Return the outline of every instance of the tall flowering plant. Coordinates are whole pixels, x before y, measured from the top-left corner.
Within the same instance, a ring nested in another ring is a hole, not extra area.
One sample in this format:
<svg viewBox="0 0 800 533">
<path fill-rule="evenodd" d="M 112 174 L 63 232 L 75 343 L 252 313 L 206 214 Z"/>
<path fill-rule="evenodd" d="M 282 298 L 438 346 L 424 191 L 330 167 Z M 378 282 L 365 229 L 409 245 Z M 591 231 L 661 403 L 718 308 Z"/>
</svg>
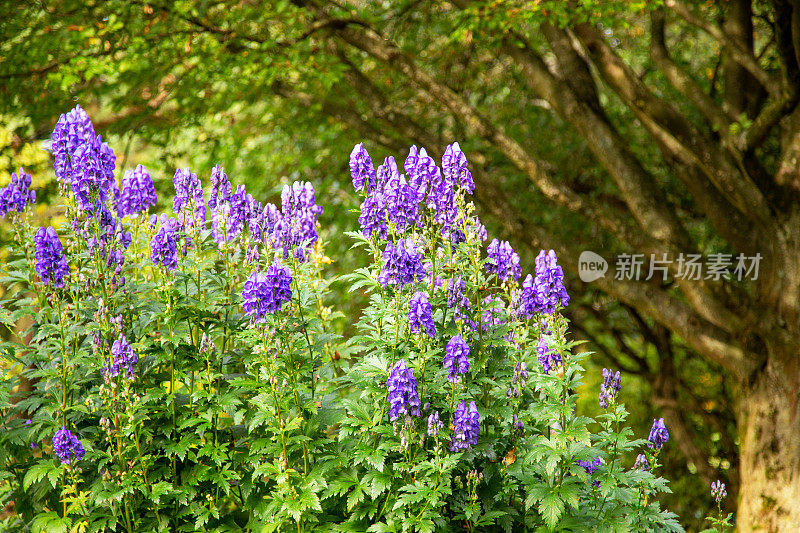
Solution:
<svg viewBox="0 0 800 533">
<path fill-rule="evenodd" d="M 654 473 L 658 451 L 668 438 L 662 423 L 650 440 L 633 439 L 633 431 L 623 425 L 627 413 L 617 401 L 621 389 L 619 372 L 602 386 L 598 420 L 578 415 L 575 409 L 584 356 L 568 338 L 568 322 L 561 312 L 570 302 L 555 251 L 541 251 L 525 280 L 520 257 L 508 242 L 489 238 L 469 199 L 475 185 L 464 154 L 457 143 L 447 147 L 440 166 L 424 149 L 412 147 L 401 168 L 392 156 L 376 167 L 363 144 L 356 145 L 349 158 L 353 184 L 362 196 L 360 231 L 349 234 L 373 260 L 372 265 L 342 278 L 370 295 L 370 302 L 357 325 L 360 335 L 350 340 L 349 349 L 362 354 L 339 379 L 343 417 L 338 433 L 341 473 L 329 484 L 326 501 L 337 501 L 350 529 L 383 531 L 416 530 L 609 530 L 680 529 L 672 514 L 661 510 L 651 497 L 667 487 Z M 652 470 L 633 465 L 632 451 L 643 448 Z"/>
<path fill-rule="evenodd" d="M 362 144 L 355 146 L 350 162 L 354 187 L 363 195 L 359 231 L 350 234 L 373 262 L 369 266 L 331 281 L 317 219 L 322 212 L 311 183 L 286 184 L 279 205 L 258 201 L 217 166 L 207 183 L 189 168 L 175 170 L 173 198 L 157 198 L 152 176 L 143 165 L 118 177 L 113 150 L 99 135 L 80 106 L 61 117 L 53 134 L 54 169 L 64 195 L 65 223 L 32 227 L 27 206 L 36 199 L 23 169 L 0 192 L 1 214 L 11 219 L 16 235 L 10 261 L 3 266 L 5 287 L 0 318 L 10 334 L 1 351 L 15 370 L 4 374 L 0 395 L 3 425 L 0 435 L 0 504 L 11 511 L 1 526 L 21 530 L 98 531 L 290 530 L 295 531 L 417 531 L 555 529 L 680 529 L 671 514 L 660 509 L 654 497 L 667 483 L 655 475 L 659 453 L 670 437 L 663 418 L 655 424 L 647 441 L 625 428 L 619 373 L 605 380 L 599 397 L 603 412 L 594 420 L 574 412 L 583 354 L 574 350 L 562 311 L 569 301 L 555 252 L 543 253 L 520 285 L 524 266 L 508 241 L 489 240 L 468 199 L 476 187 L 465 155 L 457 143 L 448 146 L 440 163 L 413 146 L 401 167 L 390 157 L 376 167 Z M 357 336 L 344 340 L 336 333 L 327 295 L 334 280 L 368 295 L 370 303 L 357 320 Z M 644 452 L 634 465 L 631 454 L 640 447 Z"/>
</svg>

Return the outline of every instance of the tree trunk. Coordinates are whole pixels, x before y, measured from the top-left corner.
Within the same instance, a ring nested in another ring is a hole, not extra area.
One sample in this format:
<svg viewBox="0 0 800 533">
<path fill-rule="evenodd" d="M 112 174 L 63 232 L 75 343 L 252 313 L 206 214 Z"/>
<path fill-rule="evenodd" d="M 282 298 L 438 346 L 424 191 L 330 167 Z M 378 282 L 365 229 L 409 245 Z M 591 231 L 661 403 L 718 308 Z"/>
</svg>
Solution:
<svg viewBox="0 0 800 533">
<path fill-rule="evenodd" d="M 753 383 L 741 389 L 737 403 L 737 416 L 740 446 L 740 471 L 741 479 L 737 523 L 738 531 L 791 532 L 800 531 L 800 362 L 800 345 L 781 353 L 771 352 L 763 371 L 758 373 Z"/>
</svg>

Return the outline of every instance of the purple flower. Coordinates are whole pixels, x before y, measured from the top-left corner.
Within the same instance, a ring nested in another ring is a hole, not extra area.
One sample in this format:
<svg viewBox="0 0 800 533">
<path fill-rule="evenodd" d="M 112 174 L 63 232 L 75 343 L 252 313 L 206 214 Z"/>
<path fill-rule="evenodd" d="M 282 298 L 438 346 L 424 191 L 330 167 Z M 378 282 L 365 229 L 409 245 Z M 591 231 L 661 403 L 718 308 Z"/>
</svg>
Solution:
<svg viewBox="0 0 800 533">
<path fill-rule="evenodd" d="M 63 253 L 63 246 L 54 228 L 50 227 L 45 228 L 41 227 L 37 232 L 34 239 L 35 246 L 36 270 L 44 284 L 50 285 L 52 280 L 52 284 L 56 289 L 64 286 L 64 279 L 69 273 L 69 268 L 67 260 Z"/>
<path fill-rule="evenodd" d="M 315 203 L 315 192 L 313 187 L 309 182 L 295 182 L 291 186 L 285 185 L 281 193 L 282 205 L 282 213 L 285 219 L 291 220 L 292 226 L 302 246 L 306 247 L 314 244 L 318 238 L 316 227 L 317 217 L 323 212 L 323 208 Z"/>
<path fill-rule="evenodd" d="M 34 203 L 36 199 L 36 192 L 30 189 L 32 181 L 31 176 L 24 171 L 23 168 L 19 168 L 18 173 L 12 173 L 10 185 L 0 189 L 0 218 L 5 218 L 6 214 L 11 211 L 22 212 L 29 203 Z"/>
<path fill-rule="evenodd" d="M 161 227 L 156 234 L 151 240 L 151 258 L 154 264 L 161 264 L 169 270 L 175 270 L 177 267 L 177 253 L 179 238 L 179 225 L 177 220 L 169 217 L 163 213 L 160 218 Z"/>
<path fill-rule="evenodd" d="M 471 401 L 468 406 L 465 401 L 462 400 L 456 409 L 453 420 L 454 432 L 449 446 L 450 450 L 455 452 L 467 449 L 471 446 L 477 444 L 480 431 L 479 420 L 480 422 L 480 415 L 477 409 L 475 402 Z"/>
<path fill-rule="evenodd" d="M 643 471 L 649 471 L 650 467 L 649 460 L 645 454 L 639 454 L 636 459 L 634 466 L 635 469 L 640 469 Z"/>
<path fill-rule="evenodd" d="M 669 434 L 665 426 L 663 417 L 657 420 L 655 418 L 648 439 L 648 447 L 652 448 L 659 451 L 669 439 Z"/>
<path fill-rule="evenodd" d="M 387 206 L 384 194 L 378 190 L 373 190 L 364 200 L 360 207 L 361 213 L 359 217 L 359 223 L 362 228 L 362 233 L 367 237 L 371 237 L 374 233 L 381 239 L 386 239 L 388 235 L 387 216 Z"/>
<path fill-rule="evenodd" d="M 484 310 L 481 319 L 482 330 L 487 331 L 505 323 L 504 310 L 505 306 L 501 297 L 497 296 L 496 297 L 488 296 L 483 299 L 482 304 Z"/>
<path fill-rule="evenodd" d="M 386 159 L 390 162 L 393 169 L 388 175 L 388 179 L 383 185 L 383 197 L 385 201 L 387 215 L 389 220 L 395 223 L 398 230 L 401 231 L 418 223 L 419 213 L 419 201 L 416 189 L 410 185 L 404 176 L 399 175 L 396 165 L 393 158 L 390 157 Z"/>
<path fill-rule="evenodd" d="M 114 174 L 116 157 L 106 142 L 102 142 L 102 136 L 96 135 L 90 119 L 81 106 L 76 106 L 71 112 L 61 115 L 52 135 L 52 148 L 54 156 L 54 169 L 58 180 L 69 184 L 80 209 L 88 212 L 90 216 L 106 202 L 114 181 Z"/>
<path fill-rule="evenodd" d="M 132 215 L 144 212 L 148 210 L 150 206 L 156 205 L 157 199 L 153 182 L 145 167 L 140 164 L 132 171 L 127 171 L 122 181 L 122 190 L 117 200 L 117 210 L 120 217 L 127 215 Z"/>
<path fill-rule="evenodd" d="M 487 248 L 487 253 L 490 261 L 485 264 L 487 272 L 496 274 L 501 281 L 505 281 L 510 277 L 517 279 L 521 276 L 520 258 L 513 250 L 510 244 L 506 241 L 501 241 L 494 239 Z"/>
<path fill-rule="evenodd" d="M 601 461 L 600 457 L 596 457 L 593 461 L 578 461 L 577 464 L 583 468 L 590 477 L 601 465 Z"/>
<path fill-rule="evenodd" d="M 470 302 L 466 294 L 466 284 L 461 277 L 449 279 L 447 290 L 447 306 L 455 311 L 454 316 L 455 320 L 459 320 L 465 317 L 465 313 L 470 311 L 471 307 Z"/>
<path fill-rule="evenodd" d="M 512 423 L 512 434 L 515 439 L 523 437 L 525 433 L 525 426 L 523 421 L 519 419 L 517 415 L 514 413 Z"/>
<path fill-rule="evenodd" d="M 719 480 L 717 480 L 711 484 L 711 494 L 714 498 L 717 503 L 719 503 L 727 496 L 726 485 Z"/>
<path fill-rule="evenodd" d="M 446 347 L 445 355 L 443 359 L 443 367 L 449 371 L 448 380 L 452 383 L 458 382 L 457 374 L 466 374 L 470 369 L 468 358 L 471 350 L 460 334 L 451 338 Z"/>
<path fill-rule="evenodd" d="M 420 416 L 420 400 L 416 389 L 417 383 L 412 370 L 406 366 L 405 360 L 399 360 L 391 369 L 387 380 L 388 396 L 388 400 L 390 404 L 389 416 L 391 421 L 395 420 L 402 414 Z"/>
<path fill-rule="evenodd" d="M 429 415 L 428 420 L 428 425 L 427 434 L 432 437 L 437 437 L 440 431 L 440 430 L 444 428 L 444 424 L 440 420 L 440 416 L 438 411 L 435 411 Z"/>
<path fill-rule="evenodd" d="M 552 249 L 547 253 L 542 249 L 535 261 L 536 274 L 535 279 L 528 275 L 523 283 L 523 313 L 526 318 L 531 318 L 534 313 L 552 314 L 558 305 L 565 307 L 569 304 L 569 297 L 563 284 L 564 275 L 561 267 L 557 265 L 557 257 Z"/>
<path fill-rule="evenodd" d="M 604 368 L 602 372 L 603 373 L 604 381 L 600 388 L 599 401 L 600 407 L 606 409 L 609 401 L 614 401 L 618 392 L 621 391 L 621 376 L 618 370 L 615 375 L 612 370 Z"/>
<path fill-rule="evenodd" d="M 429 156 L 424 147 L 417 150 L 417 146 L 412 146 L 406 159 L 404 165 L 404 169 L 408 177 L 408 184 L 416 191 L 418 200 L 422 201 L 425 197 L 433 177 L 440 173 L 434 159 Z"/>
<path fill-rule="evenodd" d="M 468 167 L 467 159 L 465 155 L 461 150 L 458 141 L 447 147 L 442 159 L 442 172 L 447 180 L 459 186 L 470 194 L 474 191 L 475 185 Z"/>
<path fill-rule="evenodd" d="M 363 143 L 357 143 L 350 154 L 350 168 L 353 185 L 356 191 L 360 191 L 366 182 L 367 192 L 374 190 L 376 186 L 376 174 L 372 160 L 367 151 L 363 146 Z"/>
<path fill-rule="evenodd" d="M 84 447 L 77 437 L 64 427 L 58 431 L 55 434 L 52 441 L 54 453 L 61 459 L 62 464 L 70 464 L 82 460 L 85 454 Z"/>
<path fill-rule="evenodd" d="M 425 278 L 427 271 L 422 262 L 422 257 L 411 238 L 397 240 L 396 244 L 388 242 L 382 256 L 385 263 L 377 280 L 385 287 L 389 285 L 397 285 L 401 288 L 407 284 Z"/>
<path fill-rule="evenodd" d="M 526 381 L 529 377 L 529 373 L 525 362 L 519 362 L 515 364 L 512 376 L 512 388 L 507 389 L 507 397 L 510 398 L 513 396 L 518 397 L 525 386 Z"/>
<path fill-rule="evenodd" d="M 562 365 L 562 358 L 560 354 L 556 349 L 552 349 L 544 338 L 540 338 L 537 348 L 538 360 L 542 366 L 545 374 L 549 374 L 550 370 L 558 367 Z"/>
<path fill-rule="evenodd" d="M 125 377 L 130 380 L 134 378 L 134 368 L 138 361 L 138 357 L 133 351 L 124 334 L 120 333 L 119 337 L 114 342 L 112 348 L 112 357 L 108 359 L 104 371 L 107 375 L 115 377 L 119 375 L 121 365 L 125 369 Z"/>
<path fill-rule="evenodd" d="M 212 171 L 210 179 L 212 187 L 208 202 L 208 206 L 211 211 L 215 210 L 219 204 L 224 203 L 229 201 L 231 196 L 232 186 L 227 177 L 224 168 L 216 164 Z"/>
<path fill-rule="evenodd" d="M 452 226 L 458 214 L 458 208 L 456 202 L 454 184 L 443 176 L 438 167 L 434 167 L 434 172 L 431 176 L 430 181 L 430 187 L 427 194 L 426 205 L 433 213 L 434 219 L 436 223 L 442 226 L 442 234 L 445 235 L 449 234 Z"/>
<path fill-rule="evenodd" d="M 288 268 L 277 263 L 272 263 L 264 274 L 255 270 L 245 283 L 242 295 L 244 299 L 243 307 L 245 314 L 253 318 L 258 322 L 264 322 L 267 315 L 281 310 L 283 304 L 291 299 L 292 295 L 291 283 L 292 276 Z"/>
<path fill-rule="evenodd" d="M 173 183 L 176 191 L 173 200 L 173 212 L 179 214 L 179 220 L 184 231 L 188 231 L 191 228 L 205 224 L 206 218 L 206 209 L 202 185 L 197 175 L 191 172 L 189 168 L 183 169 L 177 169 L 173 178 Z"/>
<path fill-rule="evenodd" d="M 294 182 L 291 186 L 285 185 L 282 192 L 282 213 L 273 226 L 272 240 L 274 248 L 282 250 L 284 260 L 292 254 L 301 262 L 306 261 L 306 252 L 318 239 L 316 228 L 317 216 L 322 213 L 322 207 L 315 204 L 315 194 L 312 184 L 305 182 Z"/>
<path fill-rule="evenodd" d="M 432 309 L 427 294 L 417 290 L 410 299 L 408 316 L 411 333 L 417 333 L 424 329 L 429 337 L 434 338 L 436 331 L 432 315 Z"/>
<path fill-rule="evenodd" d="M 245 223 L 249 221 L 251 205 L 255 201 L 246 191 L 244 186 L 240 184 L 237 187 L 236 192 L 232 194 L 227 194 L 227 199 L 216 202 L 209 200 L 209 204 L 214 204 L 212 210 L 212 235 L 218 245 L 222 245 L 226 242 L 231 243 L 238 237 L 245 227 Z"/>
</svg>

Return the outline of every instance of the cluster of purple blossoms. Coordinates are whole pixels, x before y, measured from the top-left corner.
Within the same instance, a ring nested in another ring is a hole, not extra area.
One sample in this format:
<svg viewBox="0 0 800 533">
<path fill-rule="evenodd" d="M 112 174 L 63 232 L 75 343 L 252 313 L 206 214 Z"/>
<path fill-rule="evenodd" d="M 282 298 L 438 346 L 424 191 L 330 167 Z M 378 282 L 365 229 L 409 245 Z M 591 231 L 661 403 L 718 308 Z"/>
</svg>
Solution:
<svg viewBox="0 0 800 533">
<path fill-rule="evenodd" d="M 407 180 L 405 176 L 399 174 L 394 158 L 390 157 L 386 159 L 390 167 L 386 173 L 386 179 L 383 183 L 383 193 L 388 219 L 395 224 L 397 229 L 401 231 L 415 225 L 421 226 L 421 220 L 419 220 L 419 197 L 418 192 Z M 379 169 L 379 176 L 383 175 Z"/>
<path fill-rule="evenodd" d="M 604 380 L 600 387 L 599 402 L 600 407 L 604 409 L 608 407 L 608 402 L 614 402 L 616 398 L 617 393 L 621 391 L 621 376 L 618 370 L 615 374 L 612 370 L 604 368 L 602 372 Z"/>
<path fill-rule="evenodd" d="M 428 419 L 428 423 L 427 434 L 432 437 L 438 437 L 439 432 L 444 428 L 444 423 L 440 419 L 439 411 L 435 411 L 429 415 Z"/>
<path fill-rule="evenodd" d="M 727 495 L 726 487 L 724 483 L 719 480 L 717 480 L 711 484 L 711 494 L 714 498 L 717 503 L 720 503 Z"/>
<path fill-rule="evenodd" d="M 292 276 L 288 268 L 277 263 L 272 263 L 265 273 L 254 271 L 245 283 L 242 295 L 244 299 L 243 307 L 245 314 L 255 319 L 257 323 L 265 322 L 267 314 L 271 314 L 281 310 L 283 304 L 291 300 L 292 294 L 291 284 Z"/>
<path fill-rule="evenodd" d="M 402 414 L 416 416 L 420 416 L 420 400 L 417 391 L 417 383 L 412 370 L 406 366 L 405 360 L 399 360 L 391 369 L 387 380 L 388 396 L 388 400 L 390 404 L 389 416 L 391 421 L 395 420 Z"/>
<path fill-rule="evenodd" d="M 350 154 L 350 168 L 353 185 L 356 191 L 360 191 L 365 185 L 368 192 L 374 190 L 377 182 L 375 169 L 371 158 L 362 143 L 357 143 Z"/>
<path fill-rule="evenodd" d="M 122 181 L 122 189 L 116 199 L 118 216 L 123 217 L 127 215 L 135 215 L 147 211 L 151 206 L 155 206 L 157 202 L 156 194 L 152 178 L 144 166 L 139 165 L 132 171 L 127 171 Z"/>
<path fill-rule="evenodd" d="M 412 146 L 406 159 L 404 165 L 404 169 L 408 177 L 408 181 L 412 188 L 417 191 L 418 199 L 423 200 L 434 176 L 439 175 L 439 170 L 434 159 L 429 156 L 424 147 L 418 150 L 416 146 Z"/>
<path fill-rule="evenodd" d="M 418 290 L 412 296 L 409 303 L 409 309 L 408 316 L 411 333 L 417 333 L 424 329 L 427 334 L 430 338 L 435 338 L 436 330 L 432 315 L 432 309 L 427 294 Z"/>
<path fill-rule="evenodd" d="M 69 184 L 80 209 L 86 211 L 90 216 L 106 202 L 114 182 L 114 174 L 116 158 L 108 144 L 103 142 L 101 135 L 96 135 L 90 119 L 84 110 L 78 105 L 69 113 L 61 115 L 52 135 L 52 149 L 54 156 L 54 169 L 58 180 Z"/>
<path fill-rule="evenodd" d="M 223 168 L 217 164 L 212 171 L 211 177 L 212 189 L 208 204 L 212 219 L 212 235 L 218 245 L 233 242 L 243 230 L 246 223 L 250 224 L 251 219 L 260 215 L 254 208 L 258 207 L 254 199 L 246 191 L 243 185 L 237 185 L 236 192 L 231 193 L 232 187 Z"/>
<path fill-rule="evenodd" d="M 190 228 L 197 227 L 204 225 L 206 220 L 206 209 L 202 184 L 196 174 L 192 173 L 188 168 L 184 169 L 177 169 L 173 178 L 173 183 L 176 191 L 173 200 L 173 212 L 179 215 L 179 220 L 184 231 L 188 232 Z"/>
<path fill-rule="evenodd" d="M 663 417 L 658 420 L 654 419 L 652 428 L 648 437 L 648 447 L 652 448 L 659 451 L 669 439 L 669 434 L 665 426 Z"/>
<path fill-rule="evenodd" d="M 45 228 L 41 226 L 34 237 L 36 264 L 36 270 L 44 284 L 52 284 L 56 289 L 64 286 L 64 279 L 69 273 L 69 268 L 67 260 L 63 253 L 63 246 L 54 228 L 50 227 Z"/>
<path fill-rule="evenodd" d="M 522 390 L 525 386 L 526 381 L 529 377 L 529 373 L 525 362 L 517 362 L 512 375 L 512 387 L 507 389 L 507 398 L 515 397 L 519 397 Z"/>
<path fill-rule="evenodd" d="M 514 439 L 520 438 L 524 436 L 525 432 L 525 426 L 523 421 L 519 419 L 515 413 L 512 420 L 512 434 Z"/>
<path fill-rule="evenodd" d="M 592 475 L 601 465 L 601 461 L 600 457 L 597 457 L 591 461 L 579 461 L 576 463 L 585 470 L 587 474 Z"/>
<path fill-rule="evenodd" d="M 8 186 L 0 189 L 0 218 L 4 218 L 9 211 L 23 212 L 28 203 L 35 203 L 36 197 L 36 192 L 30 189 L 32 181 L 30 174 L 28 174 L 20 167 L 17 173 L 12 173 L 11 182 Z"/>
<path fill-rule="evenodd" d="M 458 374 L 464 375 L 468 372 L 470 367 L 468 357 L 470 353 L 470 349 L 460 334 L 451 338 L 446 347 L 445 355 L 443 359 L 443 368 L 449 371 L 448 377 L 448 381 L 452 383 L 457 383 L 458 379 Z"/>
<path fill-rule="evenodd" d="M 459 215 L 455 192 L 460 188 L 471 194 L 474 189 L 474 183 L 467 167 L 467 160 L 457 143 L 448 146 L 442 161 L 444 172 L 440 170 L 436 163 L 423 148 L 411 147 L 404 164 L 405 176 L 400 175 L 394 158 L 390 156 L 375 170 L 370 156 L 361 143 L 355 146 L 350 156 L 350 168 L 355 190 L 366 190 L 366 196 L 362 205 L 359 220 L 364 234 L 369 237 L 376 233 L 382 239 L 387 238 L 389 220 L 401 230 L 419 223 L 420 202 L 424 201 L 437 224 L 441 225 L 443 235 L 452 235 L 452 226 Z M 463 239 L 463 230 L 453 236 Z"/>
<path fill-rule="evenodd" d="M 323 212 L 323 208 L 315 203 L 315 190 L 309 182 L 295 182 L 291 186 L 284 185 L 281 196 L 283 217 L 290 220 L 302 246 L 306 247 L 314 244 L 318 239 L 316 228 L 317 217 Z"/>
<path fill-rule="evenodd" d="M 466 293 L 467 288 L 465 283 L 461 277 L 449 279 L 447 290 L 447 306 L 454 310 L 454 320 L 460 320 L 466 318 L 468 313 L 471 309 L 471 305 Z"/>
<path fill-rule="evenodd" d="M 426 278 L 427 271 L 422 262 L 422 254 L 418 251 L 414 242 L 411 238 L 400 239 L 395 244 L 388 242 L 382 254 L 384 265 L 378 277 L 378 281 L 385 287 L 389 285 L 398 285 L 401 289 L 406 284 Z"/>
<path fill-rule="evenodd" d="M 162 214 L 160 218 L 160 227 L 158 231 L 151 240 L 151 258 L 154 264 L 161 264 L 169 270 L 175 270 L 177 267 L 177 258 L 178 244 L 180 239 L 179 232 L 179 224 L 177 220 L 166 215 Z"/>
<path fill-rule="evenodd" d="M 650 470 L 650 464 L 648 459 L 645 454 L 639 454 L 636 459 L 634 465 L 634 469 L 639 469 L 646 472 Z"/>
<path fill-rule="evenodd" d="M 461 150 L 458 141 L 447 147 L 442 159 L 442 170 L 445 177 L 448 181 L 459 186 L 470 194 L 473 193 L 475 186 L 472 176 L 468 168 L 468 164 L 466 156 Z"/>
<path fill-rule="evenodd" d="M 510 276 L 517 280 L 521 274 L 520 259 L 507 241 L 501 241 L 494 239 L 487 248 L 487 253 L 490 260 L 485 266 L 487 272 L 496 274 L 501 281 L 506 281 Z"/>
<path fill-rule="evenodd" d="M 551 369 L 555 369 L 562 365 L 562 358 L 559 352 L 555 348 L 551 348 L 548 343 L 544 338 L 540 338 L 537 348 L 538 360 L 542 366 L 545 374 L 549 374 Z"/>
<path fill-rule="evenodd" d="M 55 434 L 52 441 L 54 453 L 61 459 L 62 464 L 70 464 L 82 460 L 85 453 L 83 445 L 77 437 L 64 427 L 58 431 Z"/>
<path fill-rule="evenodd" d="M 535 279 L 528 275 L 523 283 L 523 305 L 521 311 L 526 318 L 530 318 L 536 313 L 552 314 L 558 306 L 566 307 L 570 300 L 563 283 L 564 275 L 561 267 L 557 265 L 557 258 L 553 249 L 546 253 L 542 249 L 535 260 Z"/>
<path fill-rule="evenodd" d="M 120 333 L 119 337 L 113 342 L 111 353 L 112 357 L 108 359 L 106 365 L 103 369 L 105 374 L 110 377 L 115 377 L 119 375 L 121 366 L 125 371 L 125 377 L 130 380 L 134 378 L 134 368 L 138 361 L 138 357 L 134 352 L 125 335 Z"/>
<path fill-rule="evenodd" d="M 467 449 L 471 446 L 477 444 L 480 431 L 480 415 L 477 409 L 475 402 L 471 401 L 468 406 L 463 399 L 455 411 L 453 421 L 454 432 L 449 446 L 450 450 L 455 452 Z"/>
<path fill-rule="evenodd" d="M 505 304 L 500 296 L 486 296 L 482 302 L 482 305 L 484 310 L 481 317 L 481 323 L 483 332 L 489 331 L 496 327 L 505 323 L 505 316 L 504 312 L 505 308 Z"/>
</svg>

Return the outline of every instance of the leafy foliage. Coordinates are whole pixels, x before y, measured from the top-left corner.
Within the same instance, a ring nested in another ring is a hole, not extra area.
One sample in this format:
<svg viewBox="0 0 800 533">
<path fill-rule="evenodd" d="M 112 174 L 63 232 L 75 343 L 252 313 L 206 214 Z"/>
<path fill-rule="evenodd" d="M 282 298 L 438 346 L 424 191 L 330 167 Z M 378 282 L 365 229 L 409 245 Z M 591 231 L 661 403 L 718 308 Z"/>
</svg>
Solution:
<svg viewBox="0 0 800 533">
<path fill-rule="evenodd" d="M 332 280 L 327 276 L 328 259 L 320 242 L 301 254 L 289 252 L 252 232 L 215 242 L 209 216 L 205 224 L 182 223 L 175 270 L 153 263 L 149 248 L 158 226 L 144 216 L 122 217 L 112 225 L 116 241 L 105 241 L 109 225 L 77 208 L 72 194 L 65 195 L 66 222 L 57 227 L 71 271 L 58 289 L 38 279 L 29 213 L 12 214 L 15 239 L 1 282 L 8 286 L 0 317 L 13 336 L 2 344 L 3 357 L 23 368 L 19 374 L 4 374 L 0 402 L 6 428 L 0 435 L 0 498 L 15 505 L 3 526 L 39 530 L 207 530 L 424 531 L 480 529 L 599 530 L 681 530 L 674 514 L 661 510 L 653 496 L 668 489 L 666 480 L 656 476 L 658 452 L 649 454 L 649 471 L 622 466 L 622 457 L 646 444 L 624 425 L 628 411 L 611 396 L 606 410 L 595 419 L 575 414 L 585 354 L 567 339 L 568 321 L 560 311 L 520 318 L 513 301 L 520 296 L 517 281 L 488 274 L 483 246 L 485 232 L 462 191 L 452 201 L 463 238 L 451 240 L 429 210 L 401 233 L 389 219 L 387 239 L 413 238 L 424 258 L 427 275 L 399 287 L 380 283 L 386 240 L 350 232 L 357 248 L 374 260 L 369 266 Z M 242 288 L 251 273 L 280 262 L 291 274 L 290 299 L 271 312 L 251 318 L 243 310 Z M 410 410 L 392 423 L 388 415 L 387 381 L 391 367 L 403 359 L 416 377 L 415 388 L 423 404 L 420 417 Z M 333 332 L 329 293 L 334 282 L 364 293 L 370 302 L 356 322 L 356 334 L 346 340 Z M 449 424 L 460 401 L 476 403 L 479 416 L 478 439 L 460 452 L 446 445 L 457 429 Z M 407 310 L 411 296 L 419 290 L 428 294 L 436 334 L 412 333 Z M 83 460 L 64 465 L 54 457 L 51 437 L 64 426 L 77 436 L 86 450 Z M 470 345 L 469 370 L 450 381 L 443 360 L 447 342 L 458 333 Z M 133 375 L 110 371 L 123 337 L 136 355 Z M 458 315 L 448 303 L 448 281 L 463 279 L 466 302 Z M 548 374 L 540 365 L 538 348 L 543 339 L 559 357 Z M 599 458 L 600 466 L 589 473 L 579 462 Z M 14 392 L 22 378 L 33 384 L 30 391 Z M 444 424 L 431 426 L 427 417 L 436 411 Z M 113 251 L 124 253 L 124 260 L 109 267 Z"/>
</svg>

